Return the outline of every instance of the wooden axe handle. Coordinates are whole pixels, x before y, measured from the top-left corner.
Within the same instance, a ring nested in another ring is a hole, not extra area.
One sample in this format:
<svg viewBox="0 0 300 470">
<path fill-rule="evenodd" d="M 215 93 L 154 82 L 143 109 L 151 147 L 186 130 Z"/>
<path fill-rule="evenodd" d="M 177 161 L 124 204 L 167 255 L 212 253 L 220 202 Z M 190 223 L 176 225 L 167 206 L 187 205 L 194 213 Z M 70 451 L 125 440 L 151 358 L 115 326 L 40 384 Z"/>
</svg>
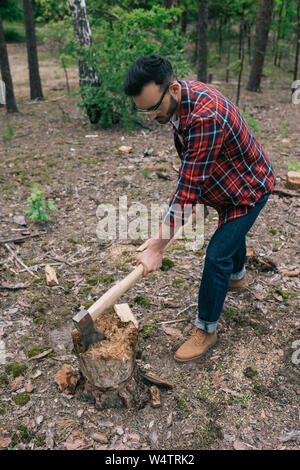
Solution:
<svg viewBox="0 0 300 470">
<path fill-rule="evenodd" d="M 141 263 L 132 272 L 116 285 L 112 287 L 92 305 L 89 307 L 88 311 L 94 322 L 100 314 L 113 305 L 118 298 L 125 292 L 143 275 L 144 267 Z"/>
<path fill-rule="evenodd" d="M 102 296 L 93 304 L 89 307 L 88 312 L 92 318 L 93 322 L 97 319 L 100 314 L 113 305 L 118 298 L 124 293 L 143 275 L 144 267 L 141 263 L 128 275 L 124 279 L 114 286 L 112 287 Z M 165 249 L 169 246 L 172 241 L 182 234 L 183 227 L 190 225 L 195 216 L 192 213 L 188 221 L 185 225 L 180 227 L 174 236 L 169 242 L 166 246 Z"/>
</svg>

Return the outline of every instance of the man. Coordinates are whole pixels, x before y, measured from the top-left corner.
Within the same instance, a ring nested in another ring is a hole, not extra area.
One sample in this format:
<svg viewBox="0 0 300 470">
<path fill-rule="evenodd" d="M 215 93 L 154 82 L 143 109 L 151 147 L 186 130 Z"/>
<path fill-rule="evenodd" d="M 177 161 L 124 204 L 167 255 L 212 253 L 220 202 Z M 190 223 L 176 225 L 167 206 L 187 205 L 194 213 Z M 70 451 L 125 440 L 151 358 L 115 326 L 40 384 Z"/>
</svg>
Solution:
<svg viewBox="0 0 300 470">
<path fill-rule="evenodd" d="M 164 216 L 157 240 L 153 239 L 147 249 L 137 257 L 137 264 L 143 263 L 145 275 L 161 267 L 163 250 L 174 233 L 174 224 L 182 218 L 182 213 L 173 207 L 201 203 L 217 210 L 219 217 L 218 226 L 207 247 L 204 268 L 198 296 L 198 315 L 191 336 L 177 351 L 174 357 L 177 362 L 187 362 L 201 357 L 217 340 L 216 330 L 227 292 L 229 287 L 245 287 L 246 236 L 275 186 L 275 177 L 273 168 L 264 150 L 255 137 L 235 105 L 212 86 L 196 81 L 182 81 L 175 78 L 170 61 L 156 55 L 142 56 L 130 66 L 124 85 L 125 94 L 132 97 L 138 111 L 148 114 L 150 120 L 157 120 L 160 124 L 173 123 L 175 145 L 181 160 L 177 189 L 170 202 L 168 210 Z"/>
</svg>

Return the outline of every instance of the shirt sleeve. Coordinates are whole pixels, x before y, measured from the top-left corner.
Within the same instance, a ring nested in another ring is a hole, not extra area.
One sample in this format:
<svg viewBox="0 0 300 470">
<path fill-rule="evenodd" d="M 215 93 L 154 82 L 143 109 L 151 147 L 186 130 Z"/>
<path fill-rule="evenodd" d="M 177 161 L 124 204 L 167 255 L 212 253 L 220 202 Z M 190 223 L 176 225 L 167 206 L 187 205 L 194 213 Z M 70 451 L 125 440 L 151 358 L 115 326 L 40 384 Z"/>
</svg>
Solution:
<svg viewBox="0 0 300 470">
<path fill-rule="evenodd" d="M 179 171 L 177 188 L 169 204 L 169 206 L 163 217 L 163 224 L 171 226 L 180 226 L 186 222 L 192 210 L 192 208 L 197 202 L 201 194 L 201 185 L 210 177 L 213 170 L 215 160 L 220 151 L 223 141 L 223 128 L 214 118 L 200 118 L 188 128 L 184 137 L 184 150 L 181 165 Z"/>
</svg>

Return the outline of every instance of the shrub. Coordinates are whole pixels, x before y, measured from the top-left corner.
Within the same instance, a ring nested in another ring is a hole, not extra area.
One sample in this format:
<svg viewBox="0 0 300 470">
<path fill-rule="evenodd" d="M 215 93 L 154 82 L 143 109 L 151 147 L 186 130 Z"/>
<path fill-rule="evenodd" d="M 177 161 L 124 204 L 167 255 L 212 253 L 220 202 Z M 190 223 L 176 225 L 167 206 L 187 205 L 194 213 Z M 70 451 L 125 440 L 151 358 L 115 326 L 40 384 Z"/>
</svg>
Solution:
<svg viewBox="0 0 300 470">
<path fill-rule="evenodd" d="M 168 9 L 158 6 L 153 6 L 150 10 L 138 9 L 128 12 L 119 8 L 115 8 L 118 18 L 111 24 L 105 19 L 101 18 L 94 22 L 94 30 L 93 35 L 95 54 L 91 54 L 91 50 L 86 51 L 89 65 L 94 67 L 101 83 L 99 87 L 86 86 L 81 88 L 82 101 L 79 106 L 84 107 L 92 123 L 97 123 L 101 127 L 106 127 L 116 123 L 119 123 L 128 128 L 134 127 L 140 122 L 134 112 L 132 100 L 126 96 L 123 90 L 123 85 L 126 74 L 131 63 L 141 56 L 155 53 L 168 58 L 173 65 L 175 73 L 181 74 L 189 70 L 187 63 L 184 59 L 184 40 L 178 28 L 174 24 L 181 10 L 174 8 Z M 166 27 L 172 22 L 172 30 Z"/>
</svg>

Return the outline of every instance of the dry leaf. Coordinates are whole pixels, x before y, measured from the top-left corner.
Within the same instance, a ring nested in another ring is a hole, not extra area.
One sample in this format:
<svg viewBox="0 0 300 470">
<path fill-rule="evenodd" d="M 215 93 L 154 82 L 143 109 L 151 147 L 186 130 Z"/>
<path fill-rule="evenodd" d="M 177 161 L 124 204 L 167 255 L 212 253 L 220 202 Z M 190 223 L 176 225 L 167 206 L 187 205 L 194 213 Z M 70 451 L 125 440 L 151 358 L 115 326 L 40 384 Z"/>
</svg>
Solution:
<svg viewBox="0 0 300 470">
<path fill-rule="evenodd" d="M 177 339 L 181 339 L 183 338 L 183 334 L 182 333 L 179 329 L 171 327 L 168 327 L 163 325 L 162 328 L 163 330 L 166 334 L 171 336 Z"/>
<path fill-rule="evenodd" d="M 217 371 L 212 381 L 212 385 L 216 386 L 220 385 L 220 384 L 223 380 L 224 379 L 224 375 L 219 371 Z"/>
</svg>

